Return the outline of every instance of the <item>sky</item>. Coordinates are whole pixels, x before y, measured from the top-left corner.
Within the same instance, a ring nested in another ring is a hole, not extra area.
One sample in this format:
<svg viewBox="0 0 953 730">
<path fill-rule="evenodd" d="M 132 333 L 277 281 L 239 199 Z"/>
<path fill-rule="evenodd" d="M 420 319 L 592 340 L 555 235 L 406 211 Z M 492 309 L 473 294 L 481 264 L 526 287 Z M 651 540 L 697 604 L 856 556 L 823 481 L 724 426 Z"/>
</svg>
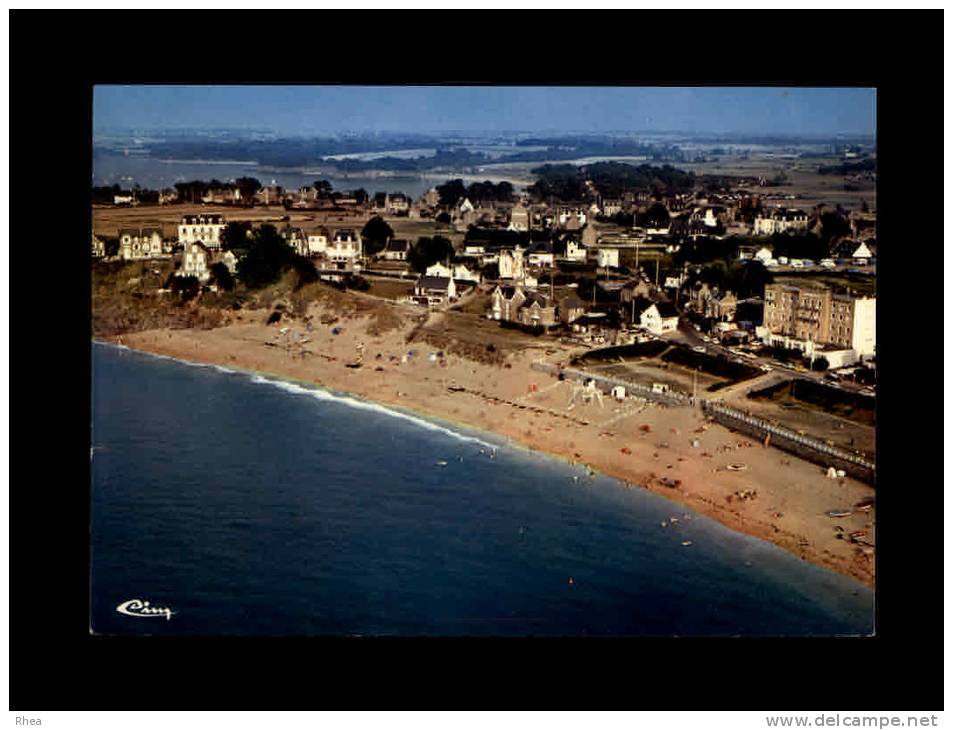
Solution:
<svg viewBox="0 0 953 730">
<path fill-rule="evenodd" d="M 255 128 L 282 134 L 317 134 L 351 132 L 499 132 L 506 131 L 591 133 L 662 131 L 764 134 L 874 134 L 876 129 L 875 90 L 858 88 L 704 87 L 628 87 L 272 86 L 127 86 L 97 85 L 94 90 L 94 129 Z"/>
</svg>

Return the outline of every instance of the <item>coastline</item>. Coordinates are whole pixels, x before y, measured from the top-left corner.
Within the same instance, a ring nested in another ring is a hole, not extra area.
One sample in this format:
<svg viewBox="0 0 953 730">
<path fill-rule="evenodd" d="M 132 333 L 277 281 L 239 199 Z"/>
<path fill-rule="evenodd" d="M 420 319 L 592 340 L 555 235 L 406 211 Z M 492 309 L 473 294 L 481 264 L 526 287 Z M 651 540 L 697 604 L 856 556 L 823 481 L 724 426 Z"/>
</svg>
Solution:
<svg viewBox="0 0 953 730">
<path fill-rule="evenodd" d="M 872 537 L 874 512 L 834 520 L 825 513 L 874 495 L 871 487 L 850 479 L 827 480 L 821 467 L 761 445 L 712 423 L 693 410 L 623 404 L 576 404 L 567 415 L 568 384 L 530 370 L 531 351 L 510 356 L 507 370 L 447 354 L 441 364 L 424 355 L 434 349 L 421 343 L 405 344 L 406 329 L 368 335 L 366 321 L 347 319 L 336 335 L 323 326 L 311 333 L 312 346 L 322 354 L 302 359 L 274 345 L 279 328 L 261 324 L 265 317 L 254 317 L 252 323 L 235 323 L 215 329 L 153 330 L 95 340 L 181 361 L 294 384 L 318 386 L 333 395 L 391 409 L 413 419 L 488 434 L 514 446 L 582 465 L 632 487 L 642 488 L 690 508 L 735 531 L 770 542 L 807 561 L 874 587 L 874 556 L 837 535 L 864 528 Z M 355 352 L 369 353 L 364 368 L 344 367 L 355 359 Z M 727 463 L 742 461 L 747 469 L 736 472 L 725 469 Z M 415 350 L 415 357 L 400 357 Z"/>
</svg>

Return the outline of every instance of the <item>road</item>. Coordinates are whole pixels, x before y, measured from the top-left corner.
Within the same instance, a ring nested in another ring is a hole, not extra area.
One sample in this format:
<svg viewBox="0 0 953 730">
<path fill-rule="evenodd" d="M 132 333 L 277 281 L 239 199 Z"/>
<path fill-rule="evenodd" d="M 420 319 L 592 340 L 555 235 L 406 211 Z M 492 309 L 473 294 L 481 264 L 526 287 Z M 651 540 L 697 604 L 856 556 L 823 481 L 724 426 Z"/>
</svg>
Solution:
<svg viewBox="0 0 953 730">
<path fill-rule="evenodd" d="M 706 342 L 701 335 L 687 319 L 680 318 L 677 331 L 665 339 L 692 347 L 704 347 L 707 354 L 721 356 L 760 368 L 764 366 L 771 368 L 769 372 L 781 374 L 788 377 L 794 377 L 821 382 L 830 387 L 836 388 L 848 393 L 859 393 L 865 386 L 850 382 L 836 382 L 825 378 L 825 372 L 809 371 L 803 368 L 799 369 L 791 365 L 770 358 L 757 356 L 751 357 L 742 357 L 728 348 L 715 341 Z M 753 380 L 744 381 L 738 385 L 753 385 L 762 381 L 760 376 Z"/>
</svg>

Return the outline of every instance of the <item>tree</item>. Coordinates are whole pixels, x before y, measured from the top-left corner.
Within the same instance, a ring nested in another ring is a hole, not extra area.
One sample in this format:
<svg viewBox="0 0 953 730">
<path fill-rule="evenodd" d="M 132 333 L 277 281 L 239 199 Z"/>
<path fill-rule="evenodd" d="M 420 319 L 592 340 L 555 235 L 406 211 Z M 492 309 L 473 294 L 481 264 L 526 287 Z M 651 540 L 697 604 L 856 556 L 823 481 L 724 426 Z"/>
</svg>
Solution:
<svg viewBox="0 0 953 730">
<path fill-rule="evenodd" d="M 317 270 L 314 264 L 308 257 L 297 255 L 291 260 L 291 268 L 295 271 L 297 279 L 294 289 L 299 289 L 308 284 L 318 281 L 319 278 Z"/>
<path fill-rule="evenodd" d="M 755 296 L 762 296 L 766 285 L 773 281 L 773 276 L 760 261 L 751 261 L 739 262 L 735 261 L 729 269 L 728 285 L 740 300 Z"/>
<path fill-rule="evenodd" d="M 670 219 L 670 215 L 665 205 L 659 202 L 652 205 L 641 218 L 640 222 L 648 227 L 661 228 L 665 228 L 669 225 Z"/>
<path fill-rule="evenodd" d="M 181 201 L 188 203 L 193 203 L 200 202 L 201 198 L 205 195 L 210 186 L 214 186 L 216 184 L 221 185 L 215 181 L 208 183 L 199 180 L 195 180 L 190 182 L 176 182 L 174 186 L 178 193 Z"/>
<path fill-rule="evenodd" d="M 771 238 L 771 246 L 775 256 L 784 256 L 790 258 L 817 260 L 827 258 L 829 251 L 829 246 L 827 240 L 811 234 L 783 233 L 776 233 Z"/>
<path fill-rule="evenodd" d="M 451 217 L 447 212 L 442 212 L 437 215 L 435 219 L 437 223 L 445 225 L 449 225 L 451 222 Z"/>
<path fill-rule="evenodd" d="M 511 183 L 505 181 L 495 184 L 488 180 L 483 182 L 476 182 L 471 184 L 467 191 L 467 196 L 472 202 L 479 201 L 503 201 L 507 202 L 513 199 L 513 187 Z"/>
<path fill-rule="evenodd" d="M 365 204 L 368 200 L 369 196 L 366 190 L 362 188 L 359 188 L 351 192 L 351 196 L 355 199 L 358 204 L 361 205 Z"/>
<path fill-rule="evenodd" d="M 384 249 L 387 243 L 393 236 L 394 232 L 390 226 L 379 216 L 373 216 L 362 229 L 361 234 L 364 251 L 368 256 L 372 256 L 378 253 Z"/>
<path fill-rule="evenodd" d="M 261 184 L 257 179 L 250 177 L 241 177 L 236 180 L 236 185 L 239 191 L 241 198 L 244 203 L 249 203 L 253 201 L 254 197 L 261 188 Z"/>
<path fill-rule="evenodd" d="M 173 276 L 170 286 L 172 293 L 180 297 L 184 301 L 188 301 L 196 297 L 199 293 L 200 285 L 196 276 Z"/>
<path fill-rule="evenodd" d="M 230 291 L 234 289 L 235 283 L 233 276 L 226 265 L 222 262 L 217 262 L 210 267 L 211 281 L 217 285 L 221 289 L 225 291 Z"/>
<path fill-rule="evenodd" d="M 484 266 L 481 272 L 485 280 L 495 280 L 499 279 L 499 270 L 498 263 L 493 262 Z"/>
<path fill-rule="evenodd" d="M 235 249 L 242 250 L 246 249 L 250 246 L 249 236 L 251 232 L 251 223 L 247 221 L 240 222 L 230 222 L 225 225 L 220 238 L 222 249 L 226 251 Z"/>
<path fill-rule="evenodd" d="M 467 193 L 467 189 L 462 179 L 449 180 L 436 188 L 438 193 L 441 205 L 449 206 L 454 204 L 461 198 L 466 197 Z"/>
<path fill-rule="evenodd" d="M 295 255 L 293 250 L 278 233 L 273 225 L 265 224 L 260 227 L 251 240 L 246 253 L 239 261 L 237 273 L 240 280 L 250 289 L 262 288 L 276 281 L 287 268 L 291 266 Z"/>
<path fill-rule="evenodd" d="M 850 224 L 846 217 L 840 210 L 821 213 L 820 220 L 822 228 L 822 238 L 828 242 L 850 236 L 852 232 Z"/>
<path fill-rule="evenodd" d="M 327 180 L 318 180 L 313 183 L 318 199 L 328 199 L 333 191 L 333 185 Z"/>
<path fill-rule="evenodd" d="M 430 266 L 435 263 L 448 260 L 454 253 L 452 243 L 449 239 L 439 236 L 433 237 L 421 237 L 407 254 L 407 261 L 413 270 L 422 273 Z"/>
</svg>

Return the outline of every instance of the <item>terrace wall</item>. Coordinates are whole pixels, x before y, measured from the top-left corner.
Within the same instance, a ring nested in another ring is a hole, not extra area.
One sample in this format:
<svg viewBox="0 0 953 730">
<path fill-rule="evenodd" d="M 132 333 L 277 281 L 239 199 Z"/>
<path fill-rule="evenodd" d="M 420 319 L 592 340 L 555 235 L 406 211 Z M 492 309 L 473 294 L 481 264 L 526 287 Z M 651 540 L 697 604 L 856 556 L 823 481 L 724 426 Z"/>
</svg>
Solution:
<svg viewBox="0 0 953 730">
<path fill-rule="evenodd" d="M 718 402 L 703 400 L 701 404 L 703 412 L 718 423 L 730 429 L 750 436 L 762 441 L 770 434 L 770 445 L 826 467 L 832 466 L 836 469 L 842 469 L 853 477 L 872 484 L 875 482 L 876 464 L 859 455 L 831 446 L 820 440 L 801 435 L 795 431 L 747 414 Z"/>
</svg>

